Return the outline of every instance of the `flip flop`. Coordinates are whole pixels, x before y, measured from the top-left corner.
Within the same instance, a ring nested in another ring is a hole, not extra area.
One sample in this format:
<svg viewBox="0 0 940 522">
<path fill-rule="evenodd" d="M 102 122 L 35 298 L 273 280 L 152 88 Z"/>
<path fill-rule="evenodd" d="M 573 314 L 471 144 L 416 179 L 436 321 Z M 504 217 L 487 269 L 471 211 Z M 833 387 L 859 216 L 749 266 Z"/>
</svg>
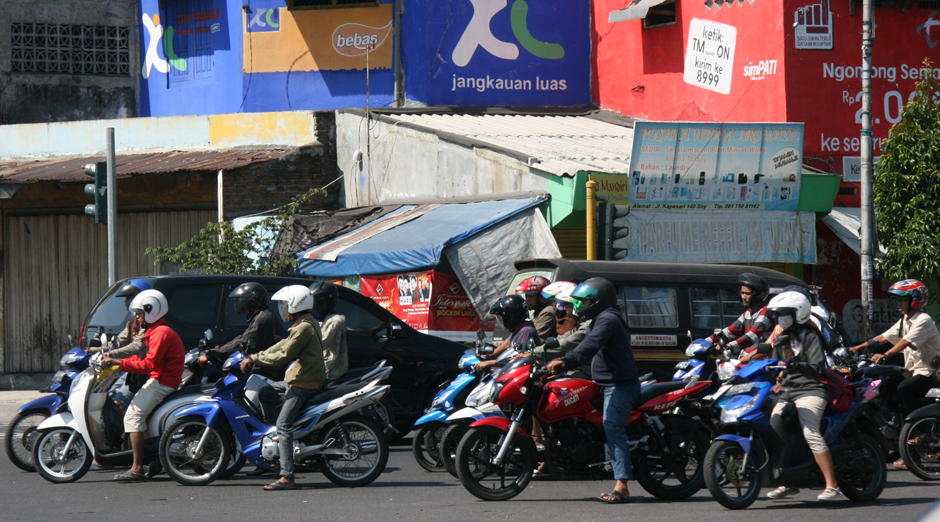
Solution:
<svg viewBox="0 0 940 522">
<path fill-rule="evenodd" d="M 114 478 L 115 481 L 128 482 L 145 482 L 151 480 L 144 474 L 142 474 L 131 471 L 127 471 L 127 472 L 115 475 Z"/>
<path fill-rule="evenodd" d="M 278 480 L 268 485 L 263 488 L 264 491 L 273 491 L 294 490 L 298 489 L 296 485 L 291 486 L 283 483 Z"/>
<path fill-rule="evenodd" d="M 631 503 L 634 501 L 632 497 L 625 497 L 618 491 L 614 490 L 614 491 L 608 493 L 604 493 L 599 497 L 599 500 L 605 503 L 612 504 Z"/>
</svg>

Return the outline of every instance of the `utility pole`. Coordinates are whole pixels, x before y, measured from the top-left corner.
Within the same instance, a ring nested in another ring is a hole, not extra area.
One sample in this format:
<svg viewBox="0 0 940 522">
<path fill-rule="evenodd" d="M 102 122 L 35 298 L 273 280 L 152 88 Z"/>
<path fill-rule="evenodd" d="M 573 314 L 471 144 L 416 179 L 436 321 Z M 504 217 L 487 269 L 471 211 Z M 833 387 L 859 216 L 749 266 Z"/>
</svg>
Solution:
<svg viewBox="0 0 940 522">
<path fill-rule="evenodd" d="M 862 65 L 861 75 L 862 91 L 862 99 L 861 118 L 862 122 L 861 139 L 861 203 L 860 210 L 861 232 L 860 236 L 861 250 L 861 298 L 863 322 L 862 327 L 863 339 L 870 339 L 872 315 L 871 304 L 873 296 L 872 284 L 873 278 L 873 206 L 872 189 L 873 185 L 872 170 L 872 102 L 871 81 L 873 30 L 873 0 L 863 0 Z"/>
</svg>

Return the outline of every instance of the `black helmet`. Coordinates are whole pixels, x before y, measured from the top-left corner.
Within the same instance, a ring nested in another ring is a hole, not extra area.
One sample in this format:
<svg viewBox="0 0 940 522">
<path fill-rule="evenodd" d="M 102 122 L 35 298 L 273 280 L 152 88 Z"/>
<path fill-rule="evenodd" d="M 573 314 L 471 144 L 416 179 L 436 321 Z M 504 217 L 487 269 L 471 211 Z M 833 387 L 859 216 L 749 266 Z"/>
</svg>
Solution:
<svg viewBox="0 0 940 522">
<path fill-rule="evenodd" d="M 146 281 L 142 279 L 130 279 L 123 284 L 115 294 L 116 297 L 134 297 L 142 291 L 152 289 L 152 286 Z"/>
<path fill-rule="evenodd" d="M 329 282 L 321 281 L 317 281 L 308 287 L 314 299 L 314 306 L 313 311 L 314 315 L 324 313 L 328 313 L 334 309 L 338 298 L 338 291 L 335 285 Z"/>
<path fill-rule="evenodd" d="M 268 299 L 268 294 L 266 289 L 261 284 L 254 282 L 243 283 L 229 294 L 230 298 L 234 299 L 234 309 L 237 314 L 246 314 L 263 308 L 267 305 Z"/>
<path fill-rule="evenodd" d="M 765 279 L 753 273 L 742 273 L 738 279 L 738 284 L 747 287 L 753 291 L 753 296 L 759 300 L 763 300 L 766 299 L 769 293 L 769 285 Z"/>
<path fill-rule="evenodd" d="M 595 277 L 587 280 L 576 287 L 571 293 L 572 302 L 574 306 L 574 314 L 582 321 L 592 319 L 604 310 L 616 306 L 617 302 L 616 290 L 613 284 L 607 279 L 600 277 Z M 583 301 L 589 299 L 592 301 L 590 305 L 584 306 Z"/>
<path fill-rule="evenodd" d="M 492 315 L 497 316 L 502 320 L 503 326 L 511 331 L 528 317 L 528 314 L 525 297 L 517 294 L 502 297 L 493 307 L 489 313 Z"/>
<path fill-rule="evenodd" d="M 792 292 L 796 292 L 801 294 L 805 296 L 810 302 L 812 306 L 816 306 L 818 303 L 816 295 L 808 288 L 802 286 L 796 285 L 791 285 L 784 288 L 781 293 Z"/>
</svg>

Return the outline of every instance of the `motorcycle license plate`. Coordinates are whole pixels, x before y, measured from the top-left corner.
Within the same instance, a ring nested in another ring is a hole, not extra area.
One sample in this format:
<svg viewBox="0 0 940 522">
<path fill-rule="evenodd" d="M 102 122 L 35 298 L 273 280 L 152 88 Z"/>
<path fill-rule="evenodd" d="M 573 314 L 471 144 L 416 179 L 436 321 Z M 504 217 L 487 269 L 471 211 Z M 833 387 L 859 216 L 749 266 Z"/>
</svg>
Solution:
<svg viewBox="0 0 940 522">
<path fill-rule="evenodd" d="M 675 369 L 685 369 L 689 367 L 690 365 L 689 361 L 684 361 L 680 362 L 675 365 Z"/>
<path fill-rule="evenodd" d="M 715 393 L 705 396 L 702 400 L 716 400 L 723 396 L 732 386 L 727 384 L 720 387 Z"/>
<path fill-rule="evenodd" d="M 932 388 L 927 392 L 926 397 L 929 398 L 940 398 L 940 388 Z"/>
<path fill-rule="evenodd" d="M 747 383 L 733 386 L 729 389 L 728 393 L 732 395 L 736 395 L 746 393 L 750 391 L 755 387 L 755 383 Z"/>
</svg>

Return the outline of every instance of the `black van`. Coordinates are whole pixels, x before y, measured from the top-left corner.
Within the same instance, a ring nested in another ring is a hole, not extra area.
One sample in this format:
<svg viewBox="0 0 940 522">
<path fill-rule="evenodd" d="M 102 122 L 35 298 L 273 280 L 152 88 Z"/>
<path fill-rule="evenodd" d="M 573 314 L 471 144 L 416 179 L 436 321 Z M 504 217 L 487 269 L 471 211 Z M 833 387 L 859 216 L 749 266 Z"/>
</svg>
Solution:
<svg viewBox="0 0 940 522">
<path fill-rule="evenodd" d="M 394 368 L 389 381 L 397 427 L 409 429 L 429 404 L 440 385 L 453 379 L 458 373 L 457 362 L 466 347 L 460 344 L 418 332 L 367 297 L 348 288 L 338 287 L 339 295 L 336 311 L 346 317 L 350 368 L 365 367 L 384 359 Z M 233 301 L 227 297 L 241 283 L 252 281 L 262 283 L 271 295 L 285 286 L 295 284 L 310 286 L 312 280 L 299 278 L 233 275 L 174 275 L 174 276 L 141 277 L 166 296 L 170 308 L 165 320 L 181 337 L 187 350 L 197 346 L 206 329 L 214 331 L 214 341 L 224 344 L 238 335 L 247 327 L 246 317 L 235 313 Z M 110 288 L 99 300 L 87 317 L 82 328 L 82 346 L 103 333 L 113 336 L 122 330 L 131 316 L 124 304 L 124 299 L 113 295 L 126 280 L 121 280 Z M 277 307 L 271 302 L 270 309 L 278 317 Z M 286 322 L 280 335 L 286 338 Z"/>
<path fill-rule="evenodd" d="M 733 323 L 745 309 L 740 303 L 738 278 L 741 273 L 751 272 L 763 277 L 770 285 L 772 294 L 789 285 L 808 286 L 802 280 L 771 269 L 749 266 L 702 264 L 627 262 L 623 261 L 572 261 L 564 259 L 530 259 L 515 262 L 516 272 L 507 293 L 511 293 L 520 282 L 530 276 L 541 275 L 552 281 L 567 281 L 579 283 L 593 277 L 608 278 L 618 288 L 618 300 L 626 315 L 630 329 L 632 347 L 641 373 L 654 372 L 658 378 L 666 378 L 674 373 L 674 365 L 679 361 L 688 359 L 683 352 L 692 340 L 708 336 L 717 328 L 723 328 Z"/>
</svg>

